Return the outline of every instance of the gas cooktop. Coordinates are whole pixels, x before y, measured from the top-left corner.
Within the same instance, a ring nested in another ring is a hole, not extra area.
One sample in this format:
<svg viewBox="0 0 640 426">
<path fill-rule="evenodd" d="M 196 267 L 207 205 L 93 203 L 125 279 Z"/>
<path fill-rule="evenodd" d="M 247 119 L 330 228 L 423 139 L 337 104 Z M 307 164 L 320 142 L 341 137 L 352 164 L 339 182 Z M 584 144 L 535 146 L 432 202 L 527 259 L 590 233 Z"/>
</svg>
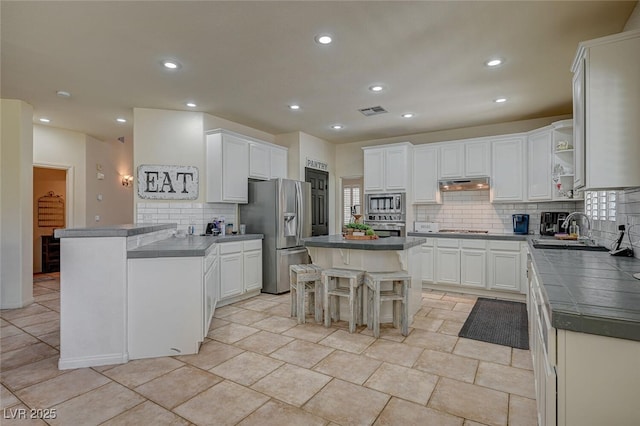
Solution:
<svg viewBox="0 0 640 426">
<path fill-rule="evenodd" d="M 444 233 L 468 233 L 481 234 L 485 234 L 489 232 L 486 230 L 472 230 L 452 229 L 444 229 L 439 231 L 439 232 Z"/>
</svg>

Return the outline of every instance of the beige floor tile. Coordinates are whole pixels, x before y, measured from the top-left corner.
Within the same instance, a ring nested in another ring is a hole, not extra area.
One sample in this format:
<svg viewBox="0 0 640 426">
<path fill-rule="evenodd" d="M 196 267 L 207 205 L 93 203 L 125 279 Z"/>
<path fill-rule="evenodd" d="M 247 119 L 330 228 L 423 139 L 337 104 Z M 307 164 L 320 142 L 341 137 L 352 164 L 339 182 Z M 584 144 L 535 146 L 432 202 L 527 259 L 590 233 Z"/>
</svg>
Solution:
<svg viewBox="0 0 640 426">
<path fill-rule="evenodd" d="M 7 321 L 1 318 L 0 319 L 0 327 L 3 327 L 9 325 L 11 324 Z"/>
<path fill-rule="evenodd" d="M 285 365 L 266 376 L 251 386 L 252 389 L 263 393 L 289 404 L 299 407 L 305 403 L 331 380 L 329 376 L 290 364 Z"/>
<path fill-rule="evenodd" d="M 322 426 L 326 424 L 325 420 L 301 409 L 281 402 L 276 400 L 271 400 L 265 404 L 238 424 L 242 426 L 281 426 L 285 425 L 290 426 Z"/>
<path fill-rule="evenodd" d="M 533 368 L 531 350 L 525 350 L 514 348 L 512 350 L 512 356 L 511 365 L 518 368 L 532 370 Z"/>
<path fill-rule="evenodd" d="M 172 410 L 179 415 L 198 425 L 234 425 L 245 417 L 268 401 L 269 397 L 237 384 L 225 380 Z"/>
<path fill-rule="evenodd" d="M 59 299 L 55 299 L 38 302 L 40 304 L 54 311 L 59 313 L 60 311 L 60 299 L 58 298 Z"/>
<path fill-rule="evenodd" d="M 428 313 L 427 318 L 446 320 L 461 322 L 465 322 L 469 314 L 466 312 L 453 311 L 434 308 Z"/>
<path fill-rule="evenodd" d="M 480 362 L 476 378 L 476 384 L 497 390 L 518 395 L 523 397 L 535 399 L 535 395 L 533 371 L 516 368 L 498 364 L 486 362 Z"/>
<path fill-rule="evenodd" d="M 537 408 L 535 399 L 526 398 L 515 395 L 511 395 L 509 401 L 509 417 L 508 421 L 510 426 L 537 426 Z"/>
<path fill-rule="evenodd" d="M 0 384 L 0 409 L 4 409 L 20 404 L 20 400 L 11 392 L 4 386 Z"/>
<path fill-rule="evenodd" d="M 461 302 L 459 302 L 454 306 L 453 311 L 470 313 L 474 305 L 473 303 Z"/>
<path fill-rule="evenodd" d="M 166 408 L 171 409 L 181 404 L 201 392 L 222 381 L 220 377 L 192 366 L 183 366 L 136 388 L 135 391 L 162 406 Z"/>
<path fill-rule="evenodd" d="M 479 386 L 458 381 L 446 378 L 441 378 L 428 405 L 429 407 L 461 417 L 479 422 L 488 425 L 493 425 L 498 426 L 507 424 L 508 402 L 508 394 Z"/>
<path fill-rule="evenodd" d="M 465 420 L 463 426 L 487 426 L 483 423 L 481 423 L 466 419 Z"/>
<path fill-rule="evenodd" d="M 364 383 L 371 375 L 383 362 L 372 359 L 364 355 L 360 355 L 336 350 L 321 361 L 313 368 L 313 370 L 344 380 L 360 385 Z"/>
<path fill-rule="evenodd" d="M 390 397 L 389 395 L 367 388 L 337 379 L 334 379 L 312 398 L 303 408 L 312 413 L 341 425 L 369 425 L 373 423 L 385 406 Z"/>
<path fill-rule="evenodd" d="M 223 319 L 213 317 L 209 329 L 210 330 L 214 330 L 222 327 L 231 323 L 230 322 Z"/>
<path fill-rule="evenodd" d="M 178 356 L 177 359 L 205 370 L 208 370 L 244 352 L 243 350 L 227 344 L 215 341 L 209 341 L 202 344 L 198 353 L 198 354 Z"/>
<path fill-rule="evenodd" d="M 417 311 L 414 317 L 424 317 L 428 315 L 432 308 L 423 306 Z"/>
<path fill-rule="evenodd" d="M 19 328 L 14 326 L 7 322 L 4 322 L 7 324 L 0 328 L 0 337 L 3 338 L 12 336 L 23 333 L 23 331 Z"/>
<path fill-rule="evenodd" d="M 111 382 L 101 387 L 72 399 L 65 402 L 55 407 L 57 412 L 57 418 L 50 423 L 53 425 L 97 425 L 116 416 L 137 405 L 143 402 L 144 398 L 129 389 L 117 383 Z"/>
<path fill-rule="evenodd" d="M 2 383 L 12 390 L 18 390 L 53 378 L 65 373 L 69 373 L 69 370 L 58 370 L 58 356 L 54 356 L 49 358 L 19 367 L 2 373 L 1 378 Z"/>
<path fill-rule="evenodd" d="M 248 350 L 267 355 L 294 340 L 294 338 L 273 333 L 266 331 L 260 331 L 235 343 L 235 346 Z"/>
<path fill-rule="evenodd" d="M 218 328 L 209 332 L 207 336 L 212 339 L 219 341 L 223 343 L 231 344 L 260 331 L 260 330 L 256 328 L 234 323 L 230 323 L 230 324 L 223 327 Z"/>
<path fill-rule="evenodd" d="M 420 330 L 414 330 L 404 341 L 405 344 L 446 352 L 451 352 L 456 344 L 458 338 L 454 336 Z"/>
<path fill-rule="evenodd" d="M 37 286 L 43 287 L 46 288 L 60 292 L 60 282 L 59 278 L 55 278 L 52 280 L 47 280 L 39 282 L 38 282 Z"/>
<path fill-rule="evenodd" d="M 414 368 L 437 375 L 450 378 L 469 383 L 473 383 L 474 381 L 479 362 L 476 360 L 448 353 L 426 349 L 415 363 Z"/>
<path fill-rule="evenodd" d="M 37 337 L 55 332 L 60 330 L 60 323 L 59 319 L 55 319 L 48 322 L 35 324 L 28 326 L 24 327 L 23 330 Z"/>
<path fill-rule="evenodd" d="M 379 338 L 362 353 L 368 357 L 387 362 L 408 367 L 412 366 L 424 350 L 423 348 L 407 345 L 409 344 L 388 341 Z"/>
<path fill-rule="evenodd" d="M 337 330 L 334 328 L 326 328 L 322 325 L 310 323 L 304 323 L 296 326 L 290 329 L 283 333 L 284 335 L 316 343 L 328 336 Z"/>
<path fill-rule="evenodd" d="M 51 312 L 49 309 L 36 303 L 33 303 L 27 307 L 16 309 L 0 310 L 0 317 L 8 321 L 13 323 L 16 319 L 29 316 L 36 315 L 43 313 Z"/>
<path fill-rule="evenodd" d="M 170 372 L 184 365 L 185 364 L 171 357 L 162 357 L 158 358 L 154 358 L 134 360 L 122 365 L 117 366 L 103 372 L 103 374 L 124 385 L 131 388 L 138 386 Z"/>
<path fill-rule="evenodd" d="M 268 309 L 263 312 L 269 315 L 273 315 L 283 317 L 290 317 L 290 308 L 289 304 L 287 304 L 279 303 L 278 305 Z"/>
<path fill-rule="evenodd" d="M 428 331 L 436 332 L 443 324 L 444 320 L 425 317 L 414 317 L 414 321 L 411 325 L 412 328 Z"/>
<path fill-rule="evenodd" d="M 36 296 L 34 293 L 34 298 L 37 303 L 40 303 L 44 301 L 57 300 L 55 299 L 59 300 L 60 298 L 60 292 L 51 291 L 50 292 L 44 293 Z"/>
<path fill-rule="evenodd" d="M 374 425 L 379 426 L 412 425 L 431 426 L 462 426 L 463 422 L 462 418 L 457 417 L 410 402 L 398 398 L 392 397 L 374 424 Z"/>
<path fill-rule="evenodd" d="M 462 303 L 467 303 L 473 305 L 477 301 L 478 297 L 474 295 L 468 294 L 452 293 L 448 293 L 443 296 L 442 300 L 455 301 L 453 302 Z"/>
<path fill-rule="evenodd" d="M 223 318 L 234 313 L 243 311 L 242 310 L 242 308 L 237 307 L 233 305 L 229 305 L 221 307 L 215 309 L 214 313 L 214 317 L 217 318 Z"/>
<path fill-rule="evenodd" d="M 33 408 L 50 408 L 55 405 L 102 386 L 110 382 L 106 377 L 90 369 L 81 369 L 71 371 L 48 380 L 25 388 L 14 392 L 24 403 Z"/>
<path fill-rule="evenodd" d="M 280 303 L 273 301 L 265 300 L 257 298 L 253 298 L 246 301 L 248 302 L 242 305 L 243 309 L 248 309 L 256 311 L 263 312 L 278 306 Z"/>
<path fill-rule="evenodd" d="M 429 399 L 438 380 L 438 376 L 413 369 L 392 364 L 383 363 L 365 383 L 364 386 L 401 398 L 421 404 L 425 405 Z"/>
<path fill-rule="evenodd" d="M 242 310 L 231 314 L 224 317 L 225 320 L 234 323 L 245 325 L 250 325 L 254 323 L 263 319 L 267 318 L 269 315 L 262 312 L 246 309 L 242 309 Z"/>
<path fill-rule="evenodd" d="M 60 333 L 59 331 L 55 331 L 50 333 L 42 335 L 39 335 L 38 338 L 53 347 L 58 348 L 60 347 Z"/>
<path fill-rule="evenodd" d="M 6 352 L 22 348 L 38 342 L 38 339 L 26 333 L 21 332 L 21 333 L 5 337 L 3 336 L 0 340 L 0 352 Z"/>
<path fill-rule="evenodd" d="M 3 410 L 3 415 L 1 424 L 4 426 L 38 426 L 42 425 L 46 426 L 48 424 L 40 419 L 33 419 L 29 418 L 29 412 L 30 408 L 23 404 L 19 404 Z"/>
<path fill-rule="evenodd" d="M 463 322 L 452 321 L 448 320 L 444 320 L 442 325 L 437 332 L 453 336 L 458 336 L 460 331 L 464 324 Z"/>
<path fill-rule="evenodd" d="M 39 286 L 34 286 L 33 291 L 33 296 L 36 297 L 45 294 L 54 294 L 59 293 L 55 290 Z"/>
<path fill-rule="evenodd" d="M 271 316 L 255 323 L 251 325 L 253 326 L 273 333 L 282 333 L 288 330 L 297 325 L 297 320 L 292 318 L 285 318 L 277 316 Z"/>
<path fill-rule="evenodd" d="M 423 301 L 423 303 L 425 299 L 433 299 L 438 300 L 442 299 L 445 295 L 446 294 L 441 292 L 435 291 L 423 291 L 422 295 Z"/>
<path fill-rule="evenodd" d="M 52 311 L 47 308 L 47 312 L 43 312 L 38 314 L 17 318 L 11 321 L 14 325 L 23 329 L 28 326 L 44 323 L 51 321 L 58 321 L 60 316 L 58 312 Z"/>
<path fill-rule="evenodd" d="M 455 307 L 456 303 L 455 301 L 437 300 L 430 299 L 426 299 L 422 301 L 422 306 L 425 307 L 451 311 L 454 307 Z"/>
<path fill-rule="evenodd" d="M 492 362 L 506 365 L 510 365 L 511 361 L 511 348 L 509 347 L 490 343 L 464 338 L 460 338 L 453 351 L 454 354 L 465 356 L 470 358 Z"/>
<path fill-rule="evenodd" d="M 317 343 L 345 351 L 355 353 L 361 353 L 376 340 L 374 337 L 365 335 L 358 333 L 350 333 L 344 330 L 338 330 Z"/>
<path fill-rule="evenodd" d="M 401 330 L 395 327 L 391 324 L 382 323 L 384 324 L 380 324 L 380 334 L 379 339 L 382 339 L 397 342 L 402 342 L 407 338 L 401 334 Z M 368 336 L 373 336 L 373 329 L 365 328 L 358 333 Z M 410 326 L 408 330 L 409 334 L 414 330 Z"/>
<path fill-rule="evenodd" d="M 300 340 L 295 340 L 274 352 L 270 356 L 277 359 L 306 368 L 311 368 L 332 352 L 335 350 L 328 347 L 313 343 Z"/>
<path fill-rule="evenodd" d="M 44 343 L 37 343 L 32 345 L 0 354 L 0 371 L 4 372 L 16 368 L 54 356 L 58 355 L 58 351 Z"/>
<path fill-rule="evenodd" d="M 189 425 L 188 421 L 150 401 L 146 401 L 109 420 L 102 424 L 102 426 L 135 426 L 142 425 L 165 426 L 170 426 Z"/>
<path fill-rule="evenodd" d="M 284 362 L 280 361 L 258 354 L 251 352 L 245 352 L 211 369 L 211 372 L 227 379 L 245 386 L 251 385 L 284 364 Z"/>
</svg>

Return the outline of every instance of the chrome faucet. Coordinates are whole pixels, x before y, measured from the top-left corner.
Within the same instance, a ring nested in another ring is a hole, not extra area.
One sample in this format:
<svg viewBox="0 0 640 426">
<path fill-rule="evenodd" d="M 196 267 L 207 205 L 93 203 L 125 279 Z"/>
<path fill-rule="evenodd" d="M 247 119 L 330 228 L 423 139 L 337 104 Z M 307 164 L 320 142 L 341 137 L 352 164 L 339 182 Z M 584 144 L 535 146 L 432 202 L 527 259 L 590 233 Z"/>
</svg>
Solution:
<svg viewBox="0 0 640 426">
<path fill-rule="evenodd" d="M 576 216 L 582 216 L 586 219 L 587 223 L 587 236 L 585 237 L 580 237 L 581 239 L 585 238 L 589 240 L 591 240 L 592 232 L 591 228 L 591 224 L 589 216 L 582 212 L 573 212 L 568 215 L 564 221 L 561 226 L 563 229 L 567 229 L 568 226 L 570 222 L 570 220 Z"/>
</svg>

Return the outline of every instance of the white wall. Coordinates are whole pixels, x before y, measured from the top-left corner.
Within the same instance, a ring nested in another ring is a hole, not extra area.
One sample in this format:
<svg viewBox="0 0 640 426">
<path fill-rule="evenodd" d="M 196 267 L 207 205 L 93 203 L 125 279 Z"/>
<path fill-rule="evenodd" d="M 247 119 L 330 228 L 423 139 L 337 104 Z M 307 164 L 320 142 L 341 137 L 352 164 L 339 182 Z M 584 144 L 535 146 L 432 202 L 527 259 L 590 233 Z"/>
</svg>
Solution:
<svg viewBox="0 0 640 426">
<path fill-rule="evenodd" d="M 68 130 L 39 125 L 33 125 L 33 164 L 39 166 L 49 166 L 72 170 L 71 194 L 67 193 L 67 198 L 71 203 L 68 218 L 68 227 L 78 228 L 87 226 L 86 217 L 86 152 L 87 136 L 81 133 Z"/>
<path fill-rule="evenodd" d="M 640 2 L 638 2 L 635 7 L 632 13 L 628 19 L 624 28 L 624 31 L 628 31 L 636 29 L 640 29 Z"/>
<path fill-rule="evenodd" d="M 87 136 L 86 149 L 86 223 L 90 226 L 104 226 L 122 224 L 128 224 L 133 222 L 133 186 L 126 187 L 122 185 L 122 175 L 133 175 L 133 144 L 129 141 L 122 143 L 118 141 L 104 142 Z M 97 179 L 98 167 L 104 176 L 102 180 Z M 100 222 L 95 221 L 96 214 L 100 217 Z M 102 201 L 98 201 L 98 195 L 102 195 Z"/>
<path fill-rule="evenodd" d="M 0 121 L 1 125 L 0 170 L 0 309 L 6 309 L 23 307 L 33 302 L 32 285 L 33 255 L 32 251 L 33 223 L 32 199 L 33 195 L 33 178 L 32 165 L 34 148 L 32 125 L 33 107 L 19 100 L 3 100 L 1 102 Z"/>
</svg>

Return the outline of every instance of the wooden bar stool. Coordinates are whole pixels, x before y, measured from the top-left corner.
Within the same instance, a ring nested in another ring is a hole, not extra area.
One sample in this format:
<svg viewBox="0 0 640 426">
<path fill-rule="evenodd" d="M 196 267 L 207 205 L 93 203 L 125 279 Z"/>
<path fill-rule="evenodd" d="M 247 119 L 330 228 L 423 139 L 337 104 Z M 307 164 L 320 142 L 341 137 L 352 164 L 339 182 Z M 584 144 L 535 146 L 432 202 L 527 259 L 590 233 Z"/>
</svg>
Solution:
<svg viewBox="0 0 640 426">
<path fill-rule="evenodd" d="M 324 303 L 325 327 L 330 327 L 332 319 L 339 320 L 340 316 L 340 301 L 339 297 L 347 297 L 349 308 L 349 332 L 352 333 L 356 331 L 356 325 L 362 323 L 362 287 L 364 280 L 364 271 L 352 270 L 334 268 L 321 271 L 322 275 Z M 339 278 L 348 279 L 348 287 L 343 287 L 339 286 Z"/>
<path fill-rule="evenodd" d="M 365 280 L 368 298 L 367 321 L 368 328 L 372 328 L 374 337 L 378 338 L 380 333 L 380 311 L 381 303 L 387 301 L 392 301 L 393 305 L 393 323 L 396 328 L 401 328 L 401 333 L 404 337 L 408 335 L 408 295 L 411 284 L 411 277 L 404 271 L 396 272 L 367 272 L 365 275 Z M 393 288 L 390 290 L 381 290 L 381 283 L 389 281 L 393 282 Z"/>
<path fill-rule="evenodd" d="M 306 323 L 306 316 L 305 295 L 308 295 L 309 311 L 314 307 L 315 321 L 322 322 L 323 306 L 321 274 L 322 268 L 312 264 L 299 264 L 290 266 L 291 317 L 297 316 L 298 324 Z"/>
</svg>

